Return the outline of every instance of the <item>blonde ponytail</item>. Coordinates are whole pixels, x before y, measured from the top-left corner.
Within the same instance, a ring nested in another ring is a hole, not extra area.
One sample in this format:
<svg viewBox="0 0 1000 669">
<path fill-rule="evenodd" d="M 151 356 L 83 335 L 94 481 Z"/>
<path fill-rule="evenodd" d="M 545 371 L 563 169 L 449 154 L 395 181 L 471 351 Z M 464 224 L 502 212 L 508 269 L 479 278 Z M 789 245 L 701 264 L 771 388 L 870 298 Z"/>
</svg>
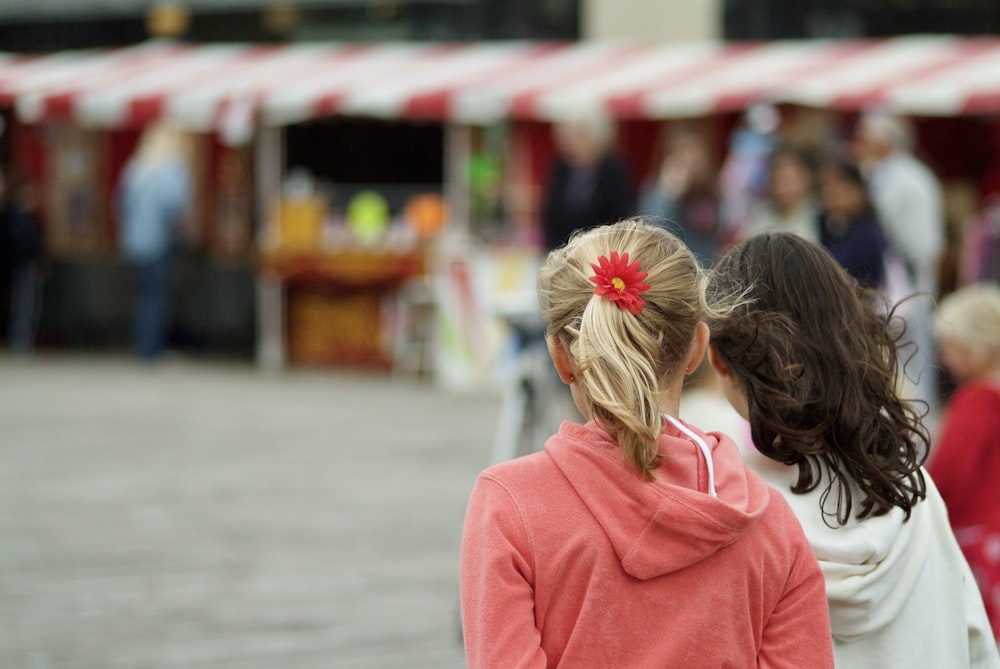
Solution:
<svg viewBox="0 0 1000 669">
<path fill-rule="evenodd" d="M 679 239 L 662 229 L 634 219 L 576 234 L 564 248 L 551 252 L 539 275 L 539 299 L 551 334 L 561 337 L 575 360 L 578 381 L 586 395 L 590 415 L 616 439 L 624 459 L 647 480 L 661 463 L 658 440 L 664 426 L 659 407 L 659 393 L 666 381 L 682 373 L 697 324 L 705 315 L 704 276 L 693 255 Z M 645 304 L 636 314 L 595 293 L 591 265 L 614 252 L 628 254 L 631 261 L 639 261 L 650 287 L 641 294 Z"/>
</svg>

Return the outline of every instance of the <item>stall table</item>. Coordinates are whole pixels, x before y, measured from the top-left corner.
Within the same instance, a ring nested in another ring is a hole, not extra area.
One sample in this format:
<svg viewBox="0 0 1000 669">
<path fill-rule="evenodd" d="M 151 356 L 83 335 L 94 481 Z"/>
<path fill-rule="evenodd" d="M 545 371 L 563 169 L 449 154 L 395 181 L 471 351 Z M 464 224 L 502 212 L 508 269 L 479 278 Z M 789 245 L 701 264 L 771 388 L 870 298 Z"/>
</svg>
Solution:
<svg viewBox="0 0 1000 669">
<path fill-rule="evenodd" d="M 424 256 L 418 251 L 403 252 L 354 248 L 320 252 L 301 252 L 279 251 L 261 254 L 258 284 L 258 362 L 265 368 L 282 368 L 286 363 L 312 365 L 350 365 L 389 369 L 392 365 L 392 347 L 386 344 L 392 323 L 387 322 L 385 306 L 402 285 L 424 273 Z"/>
</svg>

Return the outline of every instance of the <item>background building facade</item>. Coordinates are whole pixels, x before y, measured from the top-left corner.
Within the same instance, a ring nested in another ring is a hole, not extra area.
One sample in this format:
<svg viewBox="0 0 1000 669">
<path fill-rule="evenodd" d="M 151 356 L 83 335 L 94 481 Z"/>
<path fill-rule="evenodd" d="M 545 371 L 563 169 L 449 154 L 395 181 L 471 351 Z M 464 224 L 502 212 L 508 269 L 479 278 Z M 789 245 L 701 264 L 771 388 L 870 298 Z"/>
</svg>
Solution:
<svg viewBox="0 0 1000 669">
<path fill-rule="evenodd" d="M 807 3 L 796 0 L 162 0 L 152 3 L 147 0 L 7 0 L 0 4 L 0 50 L 33 52 L 132 44 L 145 38 L 153 29 L 198 42 L 232 41 L 269 42 L 328 40 L 421 40 L 466 41 L 510 39 L 636 39 L 654 41 L 689 41 L 705 39 L 748 40 L 872 37 L 917 33 L 973 35 L 1000 34 L 1000 8 L 994 0 L 876 0 L 817 0 Z"/>
</svg>

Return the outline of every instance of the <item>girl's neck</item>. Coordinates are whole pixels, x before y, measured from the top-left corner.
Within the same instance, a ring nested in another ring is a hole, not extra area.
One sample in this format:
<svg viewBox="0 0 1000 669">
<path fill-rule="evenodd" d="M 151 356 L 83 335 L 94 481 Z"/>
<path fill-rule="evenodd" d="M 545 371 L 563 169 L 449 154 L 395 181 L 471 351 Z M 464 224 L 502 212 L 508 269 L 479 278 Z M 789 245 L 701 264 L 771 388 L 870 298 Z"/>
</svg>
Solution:
<svg viewBox="0 0 1000 669">
<path fill-rule="evenodd" d="M 660 412 L 675 417 L 679 416 L 680 400 L 680 392 L 669 388 L 661 390 L 658 397 L 658 401 Z"/>
</svg>

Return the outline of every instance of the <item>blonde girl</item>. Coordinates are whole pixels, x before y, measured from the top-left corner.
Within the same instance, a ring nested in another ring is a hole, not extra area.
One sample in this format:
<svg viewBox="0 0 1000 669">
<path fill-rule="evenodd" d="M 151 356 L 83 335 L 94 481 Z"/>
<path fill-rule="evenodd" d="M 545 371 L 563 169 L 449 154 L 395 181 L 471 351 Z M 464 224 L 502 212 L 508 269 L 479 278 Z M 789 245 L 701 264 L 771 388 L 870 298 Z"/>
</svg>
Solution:
<svg viewBox="0 0 1000 669">
<path fill-rule="evenodd" d="M 585 424 L 565 422 L 540 452 L 490 467 L 480 475 L 469 501 L 462 542 L 461 573 L 463 623 L 468 667 L 751 667 L 830 667 L 832 660 L 821 572 L 787 503 L 744 466 L 736 446 L 727 436 L 685 423 L 677 414 L 682 382 L 702 361 L 707 343 L 704 273 L 681 240 L 662 229 L 634 219 L 576 234 L 566 246 L 551 252 L 539 274 L 538 287 L 551 357 L 562 381 L 569 385 Z"/>
</svg>

